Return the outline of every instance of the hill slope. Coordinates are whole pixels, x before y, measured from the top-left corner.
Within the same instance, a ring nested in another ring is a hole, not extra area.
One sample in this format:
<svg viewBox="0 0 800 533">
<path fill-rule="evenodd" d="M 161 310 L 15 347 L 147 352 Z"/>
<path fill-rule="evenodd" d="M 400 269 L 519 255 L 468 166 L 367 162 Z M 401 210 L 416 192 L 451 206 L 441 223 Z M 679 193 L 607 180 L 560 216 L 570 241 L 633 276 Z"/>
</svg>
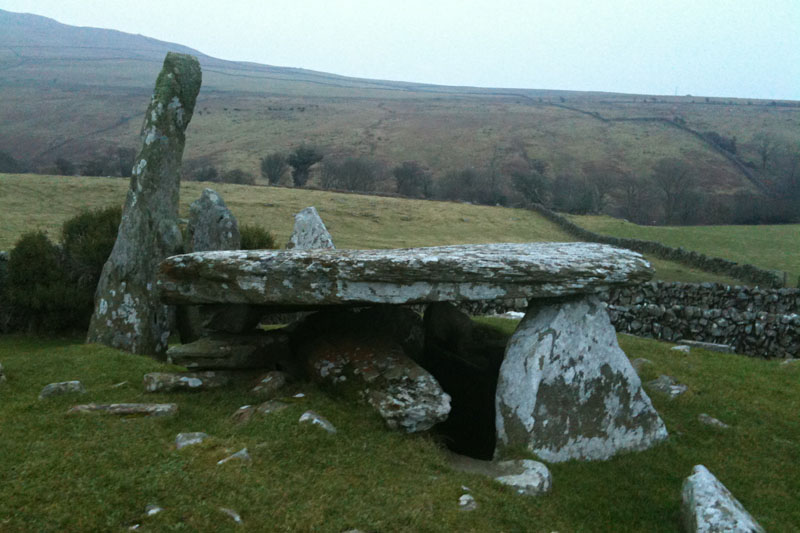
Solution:
<svg viewBox="0 0 800 533">
<path fill-rule="evenodd" d="M 689 161 L 707 189 L 724 192 L 754 189 L 741 170 L 708 143 L 674 125 L 673 118 L 698 131 L 715 131 L 738 140 L 743 160 L 757 160 L 755 136 L 762 131 L 800 143 L 800 109 L 793 104 L 691 97 L 649 97 L 603 93 L 468 88 L 358 79 L 304 70 L 219 60 L 183 46 L 111 30 L 72 27 L 41 17 L 0 11 L 0 123 L 0 149 L 41 169 L 62 156 L 78 161 L 121 147 L 137 148 L 139 124 L 165 51 L 174 50 L 198 55 L 205 74 L 195 116 L 187 134 L 187 163 L 202 159 L 223 169 L 239 167 L 258 175 L 259 159 L 272 151 L 289 149 L 305 141 L 322 146 L 329 155 L 346 154 L 369 156 L 390 167 L 407 160 L 418 160 L 438 175 L 470 167 L 499 169 L 520 157 L 538 158 L 548 163 L 551 176 L 581 174 L 587 164 L 605 164 L 636 175 L 648 175 L 654 162 L 663 157 L 678 157 Z M 629 121 L 644 118 L 668 120 Z"/>
</svg>

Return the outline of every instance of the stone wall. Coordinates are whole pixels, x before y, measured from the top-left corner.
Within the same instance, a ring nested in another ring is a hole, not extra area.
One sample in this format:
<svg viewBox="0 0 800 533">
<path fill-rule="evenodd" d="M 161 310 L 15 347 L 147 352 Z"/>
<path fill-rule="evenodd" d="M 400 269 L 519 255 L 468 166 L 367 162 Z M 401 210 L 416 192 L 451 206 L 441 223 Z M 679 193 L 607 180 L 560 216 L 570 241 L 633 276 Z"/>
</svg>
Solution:
<svg viewBox="0 0 800 533">
<path fill-rule="evenodd" d="M 750 264 L 740 264 L 726 259 L 707 256 L 700 253 L 679 248 L 673 248 L 657 242 L 637 239 L 620 238 L 611 236 L 598 234 L 580 227 L 561 215 L 552 211 L 541 205 L 535 204 L 530 208 L 558 225 L 569 234 L 579 239 L 592 242 L 597 242 L 630 249 L 642 253 L 650 254 L 659 258 L 673 261 L 709 272 L 725 275 L 740 280 L 744 282 L 767 287 L 783 287 L 785 283 L 784 272 L 762 269 Z"/>
</svg>

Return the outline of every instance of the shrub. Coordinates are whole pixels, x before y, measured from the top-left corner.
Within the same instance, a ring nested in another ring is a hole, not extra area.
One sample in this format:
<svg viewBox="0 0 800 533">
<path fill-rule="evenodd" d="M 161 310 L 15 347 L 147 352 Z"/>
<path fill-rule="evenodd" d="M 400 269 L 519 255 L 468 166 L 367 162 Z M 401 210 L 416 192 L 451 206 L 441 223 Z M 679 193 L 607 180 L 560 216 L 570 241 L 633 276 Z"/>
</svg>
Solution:
<svg viewBox="0 0 800 533">
<path fill-rule="evenodd" d="M 100 277 L 103 266 L 108 258 L 115 243 L 122 214 L 122 208 L 117 206 L 98 210 L 84 211 L 68 220 L 63 224 L 61 236 L 63 249 L 68 263 L 69 276 L 81 287 L 88 288 L 91 292 L 89 296 L 91 300 Z"/>
<path fill-rule="evenodd" d="M 86 302 L 80 289 L 69 279 L 61 250 L 49 240 L 42 231 L 25 233 L 10 252 L 8 264 L 7 299 L 17 325 L 30 331 L 62 331 L 86 325 Z"/>
<path fill-rule="evenodd" d="M 285 155 L 279 152 L 276 152 L 269 155 L 261 160 L 261 172 L 263 177 L 267 179 L 270 185 L 277 185 L 288 168 L 288 166 Z"/>
<path fill-rule="evenodd" d="M 224 183 L 239 184 L 251 185 L 255 184 L 255 176 L 242 170 L 237 168 L 224 173 L 219 180 Z"/>
<path fill-rule="evenodd" d="M 259 226 L 248 224 L 244 224 L 239 227 L 241 238 L 241 249 L 247 250 L 270 249 L 275 249 L 279 247 L 276 244 L 274 235 L 268 231 Z"/>
</svg>

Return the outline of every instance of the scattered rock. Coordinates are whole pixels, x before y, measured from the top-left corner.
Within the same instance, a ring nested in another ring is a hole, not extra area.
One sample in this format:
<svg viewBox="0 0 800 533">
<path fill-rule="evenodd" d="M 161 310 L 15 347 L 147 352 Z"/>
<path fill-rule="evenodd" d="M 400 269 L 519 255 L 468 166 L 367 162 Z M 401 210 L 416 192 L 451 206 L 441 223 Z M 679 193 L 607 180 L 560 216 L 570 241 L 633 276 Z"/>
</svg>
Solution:
<svg viewBox="0 0 800 533">
<path fill-rule="evenodd" d="M 785 360 L 780 364 L 783 366 L 787 366 L 797 362 L 800 361 L 800 358 L 790 358 Z"/>
<path fill-rule="evenodd" d="M 685 393 L 688 389 L 687 385 L 677 383 L 675 379 L 667 375 L 660 375 L 658 378 L 647 383 L 648 387 L 660 392 L 668 395 L 671 400 Z"/>
<path fill-rule="evenodd" d="M 236 524 L 242 525 L 243 521 L 240 515 L 235 511 L 229 508 L 219 507 L 219 510 L 223 513 L 229 516 Z"/>
<path fill-rule="evenodd" d="M 87 413 L 91 413 L 95 412 L 103 414 L 109 414 L 123 416 L 146 416 L 150 417 L 173 416 L 178 413 L 178 405 L 173 403 L 164 404 L 142 403 L 99 404 L 91 403 L 89 404 L 76 405 L 69 409 L 68 414 Z"/>
<path fill-rule="evenodd" d="M 185 447 L 201 443 L 209 436 L 205 433 L 201 432 L 189 432 L 187 433 L 179 433 L 176 437 L 175 441 L 176 449 L 181 449 Z"/>
<path fill-rule="evenodd" d="M 165 510 L 161 507 L 157 505 L 151 504 L 152 505 L 147 505 L 145 509 L 145 515 L 148 517 L 153 516 Z"/>
<path fill-rule="evenodd" d="M 691 350 L 691 347 L 687 345 L 677 345 L 670 348 L 672 351 L 676 351 L 689 354 Z"/>
<path fill-rule="evenodd" d="M 248 452 L 247 448 L 243 448 L 237 452 L 225 458 L 218 461 L 216 465 L 221 465 L 234 460 L 246 462 L 250 462 L 252 459 Z"/>
<path fill-rule="evenodd" d="M 696 465 L 691 476 L 684 481 L 682 491 L 682 504 L 681 508 L 684 528 L 688 532 L 741 532 L 764 533 L 763 529 L 719 480 L 702 465 Z"/>
<path fill-rule="evenodd" d="M 499 471 L 509 472 L 494 478 L 502 484 L 510 486 L 516 489 L 519 494 L 534 495 L 549 491 L 552 483 L 550 471 L 544 464 L 536 461 L 527 460 L 502 461 L 497 463 L 497 467 Z"/>
<path fill-rule="evenodd" d="M 295 215 L 294 229 L 289 241 L 286 246 L 287 249 L 334 249 L 335 247 L 330 234 L 315 207 L 311 206 L 304 209 Z"/>
<path fill-rule="evenodd" d="M 644 358 L 637 358 L 633 360 L 632 359 L 631 364 L 637 373 L 637 374 L 641 374 L 643 369 L 646 367 L 652 366 L 654 364 L 651 360 Z"/>
<path fill-rule="evenodd" d="M 217 333 L 199 339 L 191 343 L 172 346 L 167 352 L 168 362 L 195 370 L 254 369 L 261 368 L 274 368 L 279 365 L 285 367 L 291 366 L 292 355 L 289 346 L 289 336 L 282 330 L 276 329 L 269 331 L 236 335 Z"/>
<path fill-rule="evenodd" d="M 283 410 L 289 407 L 289 404 L 282 402 L 278 400 L 269 400 L 257 406 L 256 411 L 260 414 L 265 415 Z"/>
<path fill-rule="evenodd" d="M 130 382 L 126 381 L 124 381 L 112 385 L 111 388 L 113 389 L 120 388 L 128 384 Z"/>
<path fill-rule="evenodd" d="M 406 355 L 401 345 L 390 338 L 379 336 L 376 330 L 350 327 L 346 319 L 352 314 L 342 310 L 339 314 L 331 313 L 329 327 L 319 329 L 300 327 L 296 333 L 298 339 L 296 352 L 306 363 L 309 375 L 316 381 L 339 387 L 354 389 L 376 409 L 390 428 L 411 432 L 425 431 L 446 418 L 450 410 L 450 398 L 431 375 Z M 326 322 L 327 313 L 319 313 L 323 318 L 310 317 L 310 323 Z"/>
<path fill-rule="evenodd" d="M 243 424 L 248 423 L 257 409 L 253 406 L 249 405 L 245 405 L 238 408 L 231 416 L 232 421 L 239 424 Z"/>
<path fill-rule="evenodd" d="M 179 373 L 156 372 L 146 374 L 143 379 L 146 392 L 168 392 L 182 390 L 204 390 L 221 387 L 227 385 L 230 381 L 228 377 L 211 371 L 205 372 Z"/>
<path fill-rule="evenodd" d="M 166 351 L 174 314 L 172 309 L 162 303 L 155 288 L 158 265 L 164 259 L 182 251 L 182 238 L 178 223 L 180 168 L 185 141 L 185 131 L 191 119 L 201 83 L 201 71 L 197 59 L 191 56 L 169 52 L 166 57 L 146 113 L 142 133 L 142 148 L 136 159 L 115 245 L 102 271 L 95 295 L 95 306 L 86 342 L 95 342 L 138 354 L 161 354 Z"/>
<path fill-rule="evenodd" d="M 462 511 L 472 511 L 478 508 L 477 503 L 472 495 L 468 494 L 464 494 L 459 497 L 459 509 Z"/>
<path fill-rule="evenodd" d="M 701 413 L 698 417 L 699 421 L 704 424 L 722 429 L 726 429 L 730 428 L 730 426 L 711 416 L 705 413 Z"/>
<path fill-rule="evenodd" d="M 303 413 L 299 419 L 299 423 L 304 424 L 308 424 L 317 426 L 332 434 L 336 433 L 337 431 L 333 424 L 319 414 L 309 410 Z"/>
<path fill-rule="evenodd" d="M 258 384 L 250 391 L 266 398 L 275 398 L 287 384 L 289 377 L 285 372 L 279 371 L 271 371 L 260 378 Z"/>
<path fill-rule="evenodd" d="M 733 346 L 725 344 L 713 343 L 697 341 L 685 339 L 680 339 L 678 342 L 682 345 L 690 347 L 702 348 L 702 349 L 724 353 L 735 353 Z"/>
<path fill-rule="evenodd" d="M 603 304 L 594 295 L 553 301 L 533 299 L 526 315 L 509 341 L 497 384 L 496 403 L 497 451 L 514 446 L 523 446 L 548 462 L 560 462 L 572 459 L 587 460 L 607 459 L 619 452 L 645 449 L 668 437 L 667 430 L 641 386 L 641 381 L 617 342 L 616 335 Z"/>
<path fill-rule="evenodd" d="M 80 381 L 75 380 L 73 381 L 51 383 L 45 386 L 39 394 L 39 400 L 50 397 L 76 393 L 81 394 L 85 394 L 86 390 Z"/>
</svg>

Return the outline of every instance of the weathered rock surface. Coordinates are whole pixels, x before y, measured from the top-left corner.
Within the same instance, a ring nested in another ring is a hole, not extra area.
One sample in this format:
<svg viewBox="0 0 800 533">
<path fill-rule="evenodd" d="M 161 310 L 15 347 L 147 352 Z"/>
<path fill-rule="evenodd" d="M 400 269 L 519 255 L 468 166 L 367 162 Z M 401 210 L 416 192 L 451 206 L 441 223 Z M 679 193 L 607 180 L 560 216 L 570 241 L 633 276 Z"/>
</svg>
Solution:
<svg viewBox="0 0 800 533">
<path fill-rule="evenodd" d="M 676 345 L 678 346 L 674 346 L 670 349 L 673 351 L 676 351 L 688 354 L 691 350 L 691 347 L 687 345 Z"/>
<path fill-rule="evenodd" d="M 560 462 L 572 459 L 585 460 L 604 460 L 621 451 L 646 449 L 667 437 L 667 430 L 641 386 L 641 381 L 617 342 L 616 335 L 603 306 L 594 296 L 575 298 L 534 301 L 509 342 L 498 380 L 496 398 L 496 420 L 498 452 L 509 446 L 524 446 L 546 461 Z"/>
<path fill-rule="evenodd" d="M 177 449 L 181 449 L 185 447 L 201 443 L 207 438 L 208 438 L 208 434 L 201 432 L 189 432 L 185 433 L 180 433 L 176 436 L 175 443 Z"/>
<path fill-rule="evenodd" d="M 335 247 L 330 234 L 315 207 L 311 206 L 304 209 L 295 215 L 295 221 L 293 231 L 289 241 L 286 246 L 287 249 L 334 249 Z"/>
<path fill-rule="evenodd" d="M 177 404 L 171 403 L 166 404 L 138 403 L 102 404 L 91 403 L 89 404 L 76 405 L 69 409 L 68 414 L 91 413 L 95 413 L 109 414 L 121 416 L 147 416 L 151 417 L 168 416 L 175 416 L 178 412 L 178 408 Z"/>
<path fill-rule="evenodd" d="M 464 494 L 459 497 L 458 503 L 460 511 L 472 511 L 478 508 L 477 503 L 472 495 L 468 494 Z"/>
<path fill-rule="evenodd" d="M 724 353 L 735 353 L 734 347 L 728 344 L 706 342 L 684 339 L 680 339 L 678 342 L 683 346 L 699 348 L 711 351 L 714 351 Z"/>
<path fill-rule="evenodd" d="M 301 415 L 298 422 L 301 424 L 306 424 L 319 427 L 329 433 L 335 434 L 337 431 L 334 425 L 324 417 L 310 410 L 308 410 Z"/>
<path fill-rule="evenodd" d="M 45 386 L 41 391 L 38 398 L 41 400 L 49 397 L 70 394 L 85 394 L 86 390 L 81 382 L 76 380 L 71 381 L 51 383 Z"/>
<path fill-rule="evenodd" d="M 250 303 L 266 305 L 308 307 L 338 304 L 396 304 L 444 301 L 468 301 L 559 296 L 591 292 L 610 286 L 646 280 L 652 276 L 652 267 L 637 253 L 594 243 L 529 243 L 469 245 L 393 250 L 283 250 L 203 252 L 170 257 L 161 264 L 159 285 L 164 302 L 178 304 L 228 303 Z"/>
<path fill-rule="evenodd" d="M 201 82 L 201 72 L 197 58 L 169 52 L 156 82 L 154 93 L 146 113 L 142 131 L 143 145 L 134 166 L 117 239 L 109 258 L 104 266 L 95 296 L 95 307 L 87 337 L 87 342 L 97 342 L 134 353 L 145 354 L 161 354 L 167 349 L 172 311 L 160 301 L 155 286 L 158 265 L 165 258 L 181 252 L 182 238 L 177 224 L 180 177 L 179 173 L 185 140 L 184 132 L 190 121 Z"/>
<path fill-rule="evenodd" d="M 503 484 L 513 487 L 521 494 L 534 495 L 549 491 L 552 484 L 552 479 L 549 469 L 542 463 L 530 460 L 488 461 L 476 459 L 462 455 L 450 453 L 448 457 L 448 462 L 453 469 L 464 472 L 490 477 Z"/>
<path fill-rule="evenodd" d="M 709 426 L 715 427 L 719 429 L 729 429 L 730 427 L 729 425 L 705 413 L 698 414 L 698 420 L 702 423 Z"/>
<path fill-rule="evenodd" d="M 216 465 L 221 465 L 231 461 L 251 462 L 252 460 L 247 448 L 244 448 L 229 456 L 218 461 Z"/>
<path fill-rule="evenodd" d="M 143 381 L 146 392 L 167 392 L 183 390 L 190 390 L 194 391 L 205 390 L 221 387 L 229 384 L 230 380 L 228 376 L 223 375 L 210 371 L 205 372 L 178 373 L 156 372 L 145 374 Z"/>
<path fill-rule="evenodd" d="M 289 407 L 289 404 L 278 400 L 268 400 L 256 407 L 256 412 L 262 415 L 265 415 L 281 411 Z"/>
<path fill-rule="evenodd" d="M 360 323 L 359 314 L 342 311 L 338 313 L 320 313 L 309 318 L 294 334 L 298 338 L 296 354 L 306 362 L 311 379 L 338 387 L 355 388 L 384 419 L 390 428 L 411 432 L 425 431 L 446 418 L 450 410 L 450 398 L 431 375 L 406 355 L 401 345 L 389 336 L 380 336 L 375 329 L 363 330 L 352 326 Z"/>
<path fill-rule="evenodd" d="M 271 369 L 293 365 L 289 344 L 289 336 L 281 330 L 271 330 L 264 332 L 255 332 L 245 335 L 235 335 L 217 334 L 199 339 L 191 343 L 173 346 L 166 352 L 168 362 L 194 370 L 257 369 Z"/>
<path fill-rule="evenodd" d="M 693 533 L 740 532 L 761 533 L 765 531 L 721 482 L 702 465 L 696 465 L 691 476 L 684 481 L 682 492 L 682 517 L 685 531 Z"/>
<path fill-rule="evenodd" d="M 279 371 L 271 371 L 260 378 L 258 384 L 250 391 L 252 392 L 266 398 L 273 398 L 279 395 L 291 378 L 285 372 Z"/>
<path fill-rule="evenodd" d="M 249 422 L 252 418 L 256 411 L 256 407 L 251 405 L 245 405 L 238 408 L 230 417 L 232 421 L 238 424 L 245 424 Z"/>
<path fill-rule="evenodd" d="M 654 380 L 647 382 L 647 386 L 652 389 L 667 395 L 672 399 L 673 399 L 685 393 L 689 389 L 686 385 L 677 383 L 675 379 L 667 375 L 661 375 Z"/>
</svg>

